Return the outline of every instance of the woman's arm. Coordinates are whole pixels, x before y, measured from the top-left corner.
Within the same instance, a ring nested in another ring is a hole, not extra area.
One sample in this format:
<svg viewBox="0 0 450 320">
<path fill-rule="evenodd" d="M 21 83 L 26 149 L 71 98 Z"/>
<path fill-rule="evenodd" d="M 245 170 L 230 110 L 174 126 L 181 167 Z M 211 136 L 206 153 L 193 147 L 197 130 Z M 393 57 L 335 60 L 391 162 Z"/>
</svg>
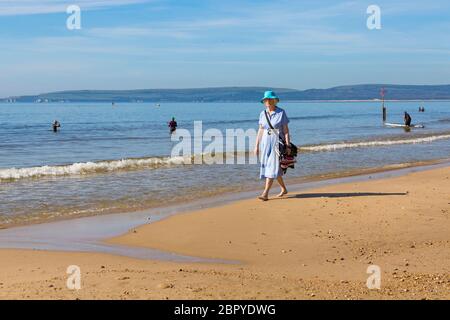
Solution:
<svg viewBox="0 0 450 320">
<path fill-rule="evenodd" d="M 289 155 L 291 154 L 290 141 L 290 137 L 289 128 L 287 124 L 283 126 L 283 131 L 285 136 L 286 148 L 287 154 Z"/>
<path fill-rule="evenodd" d="M 254 152 L 255 156 L 258 156 L 259 150 L 259 146 L 261 138 L 263 133 L 263 129 L 262 125 L 259 125 L 259 128 L 256 139 Z"/>
<path fill-rule="evenodd" d="M 284 136 L 286 143 L 286 145 L 289 146 L 290 144 L 290 137 L 289 128 L 287 124 L 283 126 L 283 131 L 285 135 L 285 138 Z"/>
</svg>

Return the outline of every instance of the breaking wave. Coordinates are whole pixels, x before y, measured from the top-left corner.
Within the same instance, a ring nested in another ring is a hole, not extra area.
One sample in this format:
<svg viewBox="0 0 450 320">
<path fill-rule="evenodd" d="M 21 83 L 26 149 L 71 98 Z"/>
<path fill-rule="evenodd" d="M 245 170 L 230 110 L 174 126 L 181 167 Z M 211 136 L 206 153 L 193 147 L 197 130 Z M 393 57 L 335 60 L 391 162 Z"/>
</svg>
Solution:
<svg viewBox="0 0 450 320">
<path fill-rule="evenodd" d="M 180 157 L 159 157 L 137 158 L 93 162 L 75 163 L 67 165 L 42 166 L 25 168 L 14 168 L 0 169 L 0 182 L 11 182 L 23 179 L 33 179 L 50 177 L 69 176 L 84 175 L 100 173 L 105 173 L 121 171 L 128 171 L 148 169 L 157 169 L 163 167 L 179 166 L 193 163 L 194 156 Z M 373 147 L 406 144 L 411 144 L 430 143 L 439 140 L 450 139 L 450 133 L 439 134 L 417 137 L 413 137 L 406 139 L 396 138 L 398 139 L 375 140 L 342 142 L 330 144 L 324 144 L 304 146 L 300 146 L 300 152 L 329 152 L 343 149 L 354 148 Z M 222 155 L 225 159 L 229 156 L 248 157 L 252 156 L 252 152 L 235 152 L 233 153 L 224 153 L 213 155 L 215 157 Z"/>
<path fill-rule="evenodd" d="M 420 137 L 405 139 L 376 140 L 370 141 L 347 142 L 331 144 L 304 146 L 299 149 L 302 151 L 316 152 L 333 151 L 342 149 L 353 148 L 370 147 L 385 146 L 405 144 L 411 144 L 430 143 L 439 140 L 450 139 L 450 134 L 443 134 L 439 135 L 433 135 L 424 137 Z"/>
<path fill-rule="evenodd" d="M 184 164 L 187 158 L 179 157 L 156 157 L 136 159 L 126 159 L 94 162 L 76 163 L 68 165 L 44 166 L 25 168 L 18 168 L 0 169 L 0 181 L 11 181 L 28 178 L 50 177 L 76 175 L 83 175 L 95 173 L 104 173 L 125 170 L 133 170 L 149 168 L 156 168 L 165 166 L 180 165 Z"/>
</svg>

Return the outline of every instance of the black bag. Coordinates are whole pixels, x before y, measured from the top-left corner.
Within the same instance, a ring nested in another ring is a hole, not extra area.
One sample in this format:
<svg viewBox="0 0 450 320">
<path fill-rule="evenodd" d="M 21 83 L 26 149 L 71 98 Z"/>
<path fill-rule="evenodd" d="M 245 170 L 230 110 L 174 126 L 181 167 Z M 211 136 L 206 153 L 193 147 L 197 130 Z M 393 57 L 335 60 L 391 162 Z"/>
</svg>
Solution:
<svg viewBox="0 0 450 320">
<path fill-rule="evenodd" d="M 294 144 L 291 141 L 290 145 L 290 149 L 291 151 L 289 155 L 295 157 L 297 157 L 298 153 L 298 147 Z M 281 155 L 285 155 L 286 153 L 286 145 L 284 137 L 280 137 L 282 136 L 279 137 L 282 145 L 282 147 L 280 150 Z M 269 126 L 272 130 L 276 130 L 275 129 L 271 123 L 269 117 L 266 110 L 265 112 L 264 110 L 267 122 Z"/>
</svg>

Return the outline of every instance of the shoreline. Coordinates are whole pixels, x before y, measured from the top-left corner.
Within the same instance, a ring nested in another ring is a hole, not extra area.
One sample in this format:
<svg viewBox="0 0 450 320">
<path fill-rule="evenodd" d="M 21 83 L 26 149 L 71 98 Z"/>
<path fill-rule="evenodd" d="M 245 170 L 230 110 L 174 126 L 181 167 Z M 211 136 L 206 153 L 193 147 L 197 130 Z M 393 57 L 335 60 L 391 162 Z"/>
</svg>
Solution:
<svg viewBox="0 0 450 320">
<path fill-rule="evenodd" d="M 106 240 L 84 252 L 68 250 L 61 241 L 50 251 L 42 248 L 26 249 L 0 249 L 0 299 L 271 299 L 450 299 L 450 198 L 450 163 L 441 163 L 425 167 L 405 168 L 389 172 L 303 184 L 303 190 L 292 187 L 287 198 L 262 202 L 255 199 L 230 200 L 212 205 L 198 204 L 197 208 L 163 217 L 152 216 L 150 222 L 136 216 L 133 222 L 136 226 L 123 235 L 123 216 L 130 218 L 133 214 L 119 215 L 113 219 L 94 217 L 63 222 L 65 228 L 58 224 L 31 226 L 23 235 L 35 237 L 42 233 L 34 244 L 45 246 L 57 239 L 88 246 L 102 232 Z M 80 267 L 82 278 L 82 290 L 69 290 L 66 286 L 67 277 L 66 268 L 72 264 Z M 372 265 L 379 266 L 381 271 L 381 289 L 371 290 L 366 287 L 367 268 Z M 120 248 L 123 252 L 99 250 L 107 247 Z M 16 241 L 23 244 L 31 238 L 16 237 Z M 98 230 L 114 222 L 114 228 Z M 6 239 L 13 240 L 11 233 Z"/>
<path fill-rule="evenodd" d="M 172 261 L 210 262 L 212 260 L 170 253 L 159 250 L 150 250 L 109 243 L 109 239 L 123 235 L 130 231 L 145 225 L 156 223 L 181 214 L 185 214 L 197 210 L 212 209 L 242 201 L 248 201 L 255 198 L 259 190 L 255 188 L 244 192 L 234 193 L 225 193 L 184 203 L 179 203 L 162 207 L 152 208 L 145 210 L 63 219 L 47 222 L 16 226 L 8 228 L 0 229 L 0 249 L 19 249 L 50 250 L 78 252 L 93 252 L 106 253 L 145 259 L 167 260 Z M 359 169 L 338 174 L 327 174 L 310 178 L 293 179 L 288 182 L 290 190 L 301 191 L 342 184 L 381 180 L 405 175 L 410 173 L 426 171 L 444 167 L 450 167 L 450 159 L 442 159 L 423 162 L 407 163 L 363 170 Z M 216 262 L 227 262 L 217 258 Z"/>
<path fill-rule="evenodd" d="M 393 171 L 410 168 L 433 166 L 448 163 L 450 166 L 450 158 L 437 159 L 386 165 L 381 167 L 359 168 L 334 172 L 330 172 L 323 174 L 316 174 L 303 177 L 295 177 L 291 178 L 287 177 L 287 183 L 297 187 L 302 188 L 303 184 L 315 183 L 319 184 L 323 181 L 369 175 L 370 174 L 380 174 L 384 172 L 388 173 Z M 131 210 L 125 212 L 121 209 L 117 210 L 110 209 L 107 213 L 89 214 L 80 214 L 75 217 L 69 215 L 65 216 L 48 217 L 43 219 L 36 218 L 31 221 L 17 222 L 5 224 L 0 224 L 0 231 L 15 228 L 74 220 L 93 217 L 110 216 L 121 214 L 147 214 L 152 214 L 153 211 L 173 211 L 179 209 L 183 211 L 183 206 L 187 202 L 184 200 L 178 200 L 163 206 L 153 206 Z M 187 203 L 187 210 L 191 207 L 195 208 L 195 204 L 210 203 L 214 206 L 214 203 L 221 203 L 220 198 L 229 199 L 224 202 L 251 198 L 260 191 L 260 183 L 256 182 L 244 190 L 237 192 L 224 191 L 214 194 L 190 199 Z"/>
<path fill-rule="evenodd" d="M 295 193 L 337 188 L 341 188 L 347 185 L 354 185 L 374 183 L 378 182 L 383 184 L 395 179 L 404 179 L 409 175 L 430 173 L 440 170 L 446 170 L 450 171 L 450 162 L 446 161 L 425 165 L 420 165 L 416 163 L 413 165 L 404 164 L 387 167 L 369 169 L 363 174 L 351 174 L 341 177 L 336 177 L 327 179 L 306 181 L 302 183 L 292 184 L 288 187 L 291 192 L 294 191 L 294 198 L 299 195 Z M 177 219 L 181 220 L 185 217 L 196 215 L 204 217 L 213 210 L 222 211 L 234 212 L 231 210 L 221 210 L 230 207 L 238 207 L 242 204 L 256 201 L 257 205 L 262 203 L 254 197 L 242 197 L 231 200 L 204 206 L 193 210 L 185 210 L 169 215 L 149 224 L 138 226 L 130 230 L 125 234 L 115 237 L 105 239 L 104 243 L 119 245 L 124 245 L 150 248 L 169 252 L 175 254 L 186 254 L 190 255 L 196 250 L 170 250 L 171 246 L 166 246 L 162 244 L 164 240 L 155 240 L 154 236 L 147 237 L 148 243 L 144 242 L 140 239 L 136 241 L 131 240 L 141 230 L 158 230 L 154 225 L 160 225 Z M 209 259 L 235 259 L 233 256 L 195 255 L 191 256 Z M 272 191 L 268 201 L 281 201 L 284 200 L 273 197 L 276 192 Z M 405 196 L 409 194 L 409 190 L 403 193 L 391 193 L 395 196 L 401 195 Z M 189 226 L 188 219 L 182 225 Z M 327 197 L 327 194 L 318 196 L 318 198 Z M 168 239 L 161 234 L 158 234 L 164 239 Z M 292 197 L 289 193 L 286 199 Z M 200 222 L 200 219 L 190 219 Z M 248 263 L 249 261 L 244 259 L 243 262 Z M 369 192 L 367 196 L 373 196 Z M 169 226 L 166 230 L 172 230 Z M 185 247 L 179 244 L 179 247 L 183 248 Z M 358 192 L 353 193 L 358 196 Z M 378 193 L 381 195 L 385 195 L 384 193 Z M 152 246 L 152 242 L 157 245 Z M 366 195 L 363 191 L 362 196 Z"/>
</svg>

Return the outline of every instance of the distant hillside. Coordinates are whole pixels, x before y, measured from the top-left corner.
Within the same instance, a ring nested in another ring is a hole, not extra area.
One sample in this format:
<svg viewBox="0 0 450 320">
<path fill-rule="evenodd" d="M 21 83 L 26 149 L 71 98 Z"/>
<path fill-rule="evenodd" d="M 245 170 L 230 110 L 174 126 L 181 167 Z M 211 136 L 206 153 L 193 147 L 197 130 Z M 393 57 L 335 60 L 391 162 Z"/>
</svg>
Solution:
<svg viewBox="0 0 450 320">
<path fill-rule="evenodd" d="M 10 97 L 0 100 L 4 102 L 12 101 L 17 102 L 115 102 L 152 102 L 156 103 L 165 102 L 243 102 L 258 101 L 265 90 L 274 90 L 285 101 L 320 100 L 371 100 L 380 98 L 380 91 L 382 87 L 386 87 L 386 98 L 392 100 L 411 100 L 450 99 L 450 85 L 393 85 L 371 84 L 369 85 L 360 85 L 342 86 L 326 89 L 316 89 L 300 90 L 281 88 L 249 87 L 231 87 L 188 89 L 153 89 L 131 90 L 87 90 L 54 92 L 31 96 Z"/>
<path fill-rule="evenodd" d="M 375 85 L 369 85 L 340 86 L 328 89 L 311 89 L 299 92 L 290 97 L 291 93 L 288 93 L 286 97 L 289 99 L 308 100 L 365 100 L 380 99 L 380 92 L 383 87 L 386 89 L 386 99 L 395 100 L 413 100 L 450 99 L 450 85 L 394 85 L 384 84 Z"/>
</svg>

